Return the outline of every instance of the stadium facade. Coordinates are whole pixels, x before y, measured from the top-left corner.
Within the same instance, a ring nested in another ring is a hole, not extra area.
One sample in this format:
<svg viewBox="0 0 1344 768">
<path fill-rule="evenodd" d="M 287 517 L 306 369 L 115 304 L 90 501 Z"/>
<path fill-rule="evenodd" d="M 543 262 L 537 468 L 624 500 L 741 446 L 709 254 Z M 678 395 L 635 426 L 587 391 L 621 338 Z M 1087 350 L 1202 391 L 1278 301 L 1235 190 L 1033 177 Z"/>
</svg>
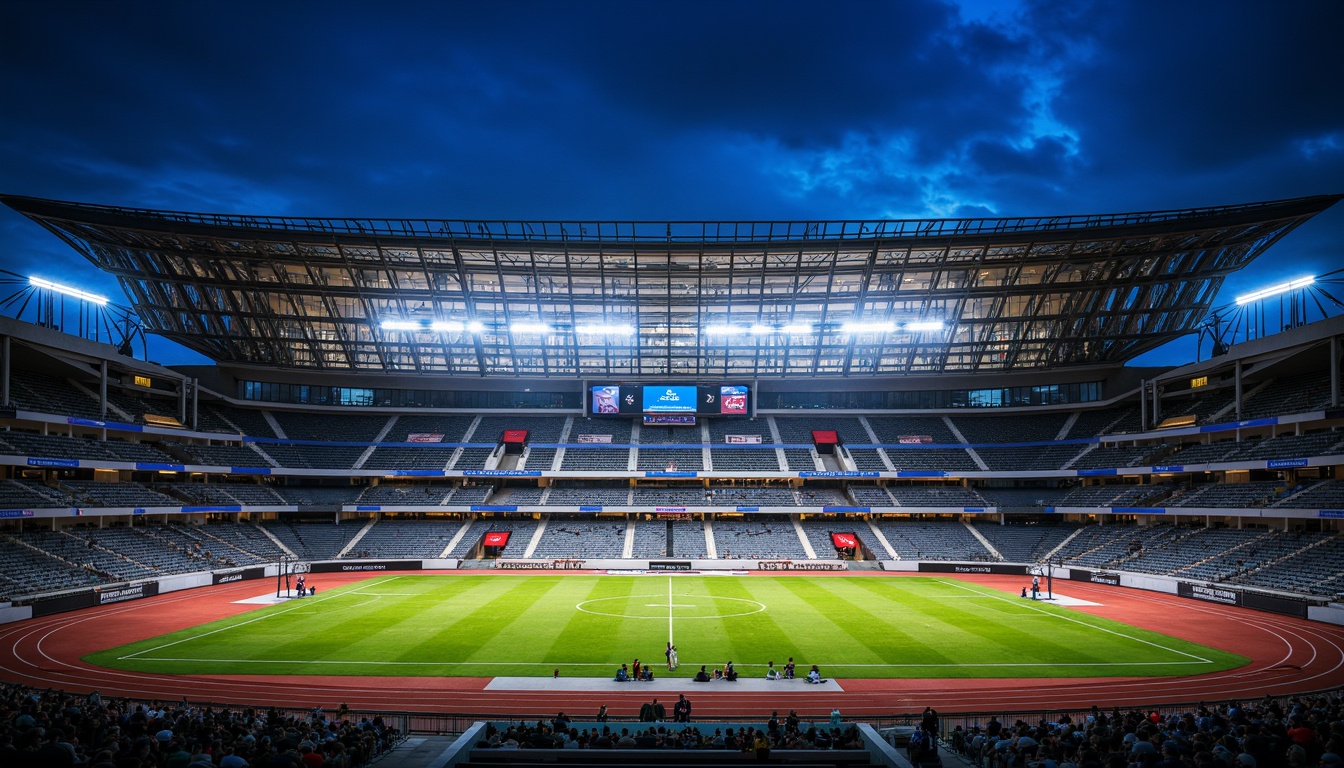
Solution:
<svg viewBox="0 0 1344 768">
<path fill-rule="evenodd" d="M 1128 548 L 1110 554 L 1067 549 L 1081 527 L 1135 522 L 1193 553 L 1225 529 L 1244 531 L 1217 545 L 1229 550 L 1274 542 L 1281 550 L 1264 579 L 1255 567 L 1206 572 L 1207 580 L 1260 586 L 1344 550 L 1337 510 L 1343 503 L 1339 349 L 1344 323 L 1336 317 L 1230 347 L 1209 360 L 1170 370 L 1132 370 L 1123 363 L 1201 324 L 1223 279 L 1338 199 L 1339 195 L 1175 211 L 1050 218 L 899 222 L 513 222 L 279 218 L 177 213 L 4 196 L 4 202 L 52 231 L 120 281 L 146 328 L 213 357 L 216 367 L 171 369 L 128 358 L 113 346 L 3 318 L 4 508 L 18 531 L 146 520 L 176 535 L 176 523 L 212 524 L 232 564 L 263 562 L 287 546 L 312 561 L 402 555 L 441 565 L 467 559 L 591 563 L 681 556 L 731 567 L 848 567 L 922 559 L 1006 562 L 1070 556 L 1093 568 L 1137 567 Z M 627 525 L 615 550 L 568 552 L 545 535 L 549 519 Z M 713 537 L 769 518 L 791 522 L 793 536 L 725 557 Z M 404 551 L 380 537 L 404 517 L 451 531 Z M 361 532 L 312 550 L 276 531 L 297 522 Z M 1050 544 L 1007 557 L 1002 522 L 1030 523 Z M 1291 583 L 1318 597 L 1342 586 L 1332 577 Z M 842 548 L 816 532 L 839 524 L 858 546 Z M 114 557 L 97 570 L 103 582 L 128 572 Z M 1199 564 L 1179 560 L 1156 567 L 1167 574 Z M 673 542 L 674 522 L 701 531 Z M 248 538 L 262 522 L 276 541 Z M 484 537 L 515 530 L 497 547 Z M 170 568 L 201 567 L 188 555 Z"/>
</svg>

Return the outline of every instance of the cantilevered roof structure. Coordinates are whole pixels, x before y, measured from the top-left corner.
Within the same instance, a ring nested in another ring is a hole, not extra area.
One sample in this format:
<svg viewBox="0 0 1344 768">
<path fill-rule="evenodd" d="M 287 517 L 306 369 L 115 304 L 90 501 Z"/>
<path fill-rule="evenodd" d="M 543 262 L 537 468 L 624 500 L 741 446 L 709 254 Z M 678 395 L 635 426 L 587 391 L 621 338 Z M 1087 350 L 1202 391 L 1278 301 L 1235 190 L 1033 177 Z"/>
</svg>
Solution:
<svg viewBox="0 0 1344 768">
<path fill-rule="evenodd" d="M 852 377 L 1045 370 L 1121 363 L 1197 328 L 1222 282 L 1300 224 L 1339 201 L 1341 194 L 1237 205 L 1137 213 L 1036 218 L 780 222 L 669 222 L 344 219 L 225 215 L 149 210 L 6 196 L 1 201 L 47 228 L 119 280 L 146 328 L 223 363 L 332 371 L 413 372 L 495 377 Z"/>
</svg>

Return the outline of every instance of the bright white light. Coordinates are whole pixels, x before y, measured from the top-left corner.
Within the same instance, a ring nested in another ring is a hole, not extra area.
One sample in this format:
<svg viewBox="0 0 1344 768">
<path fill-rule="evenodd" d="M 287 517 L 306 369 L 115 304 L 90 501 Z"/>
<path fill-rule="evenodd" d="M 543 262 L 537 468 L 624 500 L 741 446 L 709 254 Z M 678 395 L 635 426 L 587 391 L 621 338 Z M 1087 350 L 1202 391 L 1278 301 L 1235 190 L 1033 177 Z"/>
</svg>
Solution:
<svg viewBox="0 0 1344 768">
<path fill-rule="evenodd" d="M 400 331 L 410 331 L 421 330 L 423 327 L 419 321 L 388 319 L 381 321 L 380 326 L 383 330 Z"/>
<path fill-rule="evenodd" d="M 100 306 L 107 304 L 110 299 L 72 287 L 53 282 L 37 277 L 29 277 L 30 286 L 49 290 L 96 304 Z"/>
<path fill-rule="evenodd" d="M 517 322 L 510 325 L 510 332 L 517 334 L 546 334 L 551 332 L 550 326 L 544 323 L 534 322 Z"/>
<path fill-rule="evenodd" d="M 809 334 L 814 332 L 814 326 L 809 323 L 796 323 L 792 324 L 788 324 L 780 328 L 780 334 Z"/>
<path fill-rule="evenodd" d="M 841 331 L 845 333 L 890 333 L 896 331 L 896 324 L 890 321 L 870 322 L 851 322 L 844 323 L 841 327 Z"/>
<path fill-rule="evenodd" d="M 1235 300 L 1236 304 L 1243 305 L 1269 297 L 1312 285 L 1315 279 L 1312 275 L 1245 294 L 1237 296 Z"/>
<path fill-rule="evenodd" d="M 628 324 L 617 324 L 613 325 L 597 324 L 580 324 L 575 326 L 575 332 L 584 335 L 619 336 L 629 336 L 634 335 L 635 331 L 634 327 Z"/>
<path fill-rule="evenodd" d="M 466 330 L 472 333 L 480 333 L 484 331 L 485 327 L 483 323 L 479 321 L 471 321 L 466 324 Z"/>
<path fill-rule="evenodd" d="M 739 329 L 731 325 L 723 324 L 705 326 L 705 333 L 709 335 L 727 335 L 739 332 Z"/>
<path fill-rule="evenodd" d="M 460 332 L 464 330 L 466 326 L 460 321 L 435 321 L 430 324 L 430 330 L 437 332 Z"/>
<path fill-rule="evenodd" d="M 928 331 L 936 331 L 944 329 L 944 323 L 940 320 L 934 320 L 932 321 L 917 321 L 905 323 L 903 327 L 905 330 L 913 332 Z"/>
<path fill-rule="evenodd" d="M 754 324 L 747 329 L 752 335 L 763 336 L 774 334 L 776 332 L 774 328 L 770 326 L 761 324 Z"/>
</svg>

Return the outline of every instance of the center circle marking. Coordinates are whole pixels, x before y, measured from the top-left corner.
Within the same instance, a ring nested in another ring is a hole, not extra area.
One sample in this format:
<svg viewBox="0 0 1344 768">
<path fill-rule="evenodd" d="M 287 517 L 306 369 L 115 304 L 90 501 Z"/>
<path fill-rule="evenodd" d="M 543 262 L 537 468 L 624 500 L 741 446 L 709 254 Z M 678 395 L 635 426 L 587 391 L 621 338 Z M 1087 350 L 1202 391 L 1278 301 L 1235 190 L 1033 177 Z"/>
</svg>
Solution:
<svg viewBox="0 0 1344 768">
<path fill-rule="evenodd" d="M 588 607 L 593 604 L 619 600 L 623 601 L 666 598 L 662 595 L 630 595 L 599 598 L 583 601 L 576 605 L 576 609 L 582 612 L 594 615 L 626 619 L 637 619 L 668 620 L 667 612 L 648 616 L 609 612 Z M 672 618 L 677 621 L 711 619 L 722 619 L 746 616 L 765 611 L 766 606 L 760 602 L 742 598 L 711 596 L 697 596 L 697 600 L 726 601 L 745 604 L 737 613 L 719 613 L 703 616 L 672 614 Z M 646 603 L 644 607 L 654 607 L 666 610 L 669 606 L 665 603 Z M 695 605 L 673 603 L 671 608 L 695 608 Z"/>
</svg>

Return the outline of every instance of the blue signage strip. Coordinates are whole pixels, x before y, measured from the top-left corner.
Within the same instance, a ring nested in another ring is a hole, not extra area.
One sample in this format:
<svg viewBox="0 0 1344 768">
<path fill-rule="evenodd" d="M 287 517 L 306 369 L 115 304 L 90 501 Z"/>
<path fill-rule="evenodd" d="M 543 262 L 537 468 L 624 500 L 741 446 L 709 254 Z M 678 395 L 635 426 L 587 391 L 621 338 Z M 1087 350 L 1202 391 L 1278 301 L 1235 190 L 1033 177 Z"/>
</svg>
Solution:
<svg viewBox="0 0 1344 768">
<path fill-rule="evenodd" d="M 517 505 L 473 505 L 469 507 L 471 511 L 486 511 L 509 512 L 513 512 L 518 510 Z"/>
<path fill-rule="evenodd" d="M 981 513 L 985 512 L 985 508 L 981 507 L 963 507 L 963 512 L 968 513 Z"/>
<path fill-rule="evenodd" d="M 1318 510 L 1318 518 L 1331 519 L 1344 519 L 1344 510 Z M 1 512 L 0 516 L 4 516 Z"/>
<path fill-rule="evenodd" d="M 699 476 L 697 471 L 646 471 L 644 474 L 645 477 L 655 478 L 691 478 Z"/>
<path fill-rule="evenodd" d="M 539 470 L 530 471 L 526 470 L 464 470 L 462 475 L 467 476 L 500 477 L 540 477 L 543 473 Z"/>
<path fill-rule="evenodd" d="M 1114 514 L 1131 514 L 1142 515 L 1163 514 L 1167 514 L 1167 509 L 1163 508 L 1133 507 L 1112 507 L 1110 511 Z"/>
<path fill-rule="evenodd" d="M 356 505 L 356 511 L 381 511 L 382 507 L 379 505 Z"/>
<path fill-rule="evenodd" d="M 1118 473 L 1117 469 L 1111 468 L 1109 469 L 1091 469 L 1077 470 L 1077 476 L 1081 477 L 1090 476 L 1116 476 Z"/>
<path fill-rule="evenodd" d="M 737 506 L 736 509 L 737 512 L 755 512 L 759 511 L 759 507 L 755 506 Z"/>
<path fill-rule="evenodd" d="M 1151 467 L 1151 472 L 1162 473 L 1184 472 L 1184 465 L 1156 465 Z"/>
<path fill-rule="evenodd" d="M 602 506 L 590 505 L 581 505 L 578 509 L 582 512 L 601 512 L 603 508 Z"/>
<path fill-rule="evenodd" d="M 142 432 L 143 428 L 138 425 L 124 423 L 112 421 L 98 420 L 76 417 L 67 417 L 66 422 L 72 425 L 103 428 L 110 428 L 119 431 Z"/>
<path fill-rule="evenodd" d="M 838 478 L 861 477 L 880 477 L 881 472 L 871 471 L 805 471 L 797 473 L 799 477 L 808 478 Z"/>
<path fill-rule="evenodd" d="M 1308 459 L 1304 458 L 1294 458 L 1292 459 L 1284 459 L 1268 460 L 1266 463 L 1266 468 L 1270 469 L 1291 468 L 1304 467 L 1308 466 Z"/>
<path fill-rule="evenodd" d="M 184 506 L 180 509 L 182 513 L 221 512 L 242 512 L 242 505 L 193 505 L 191 506 Z"/>
<path fill-rule="evenodd" d="M 903 470 L 896 473 L 897 477 L 902 478 L 942 478 L 949 477 L 952 473 L 944 471 L 912 470 Z"/>
<path fill-rule="evenodd" d="M 27 460 L 27 466 L 51 467 L 74 468 L 78 468 L 80 465 L 78 460 L 74 459 L 44 458 L 37 458 L 29 457 Z"/>
<path fill-rule="evenodd" d="M 393 470 L 393 476 L 416 477 L 441 477 L 445 475 L 444 470 Z"/>
<path fill-rule="evenodd" d="M 271 469 L 263 467 L 231 467 L 231 473 L 236 474 L 271 475 Z"/>
<path fill-rule="evenodd" d="M 185 471 L 184 465 L 178 464 L 147 462 L 135 462 L 135 470 L 156 471 L 169 471 L 180 472 Z"/>
<path fill-rule="evenodd" d="M 33 517 L 35 513 L 31 510 L 15 509 L 8 510 L 0 510 L 0 518 L 6 519 L 11 518 L 16 518 Z"/>
<path fill-rule="evenodd" d="M 1199 432 L 1203 433 L 1228 431 L 1245 428 L 1276 425 L 1280 422 L 1277 417 L 1267 417 L 1235 422 L 1231 422 L 1200 427 Z"/>
</svg>

